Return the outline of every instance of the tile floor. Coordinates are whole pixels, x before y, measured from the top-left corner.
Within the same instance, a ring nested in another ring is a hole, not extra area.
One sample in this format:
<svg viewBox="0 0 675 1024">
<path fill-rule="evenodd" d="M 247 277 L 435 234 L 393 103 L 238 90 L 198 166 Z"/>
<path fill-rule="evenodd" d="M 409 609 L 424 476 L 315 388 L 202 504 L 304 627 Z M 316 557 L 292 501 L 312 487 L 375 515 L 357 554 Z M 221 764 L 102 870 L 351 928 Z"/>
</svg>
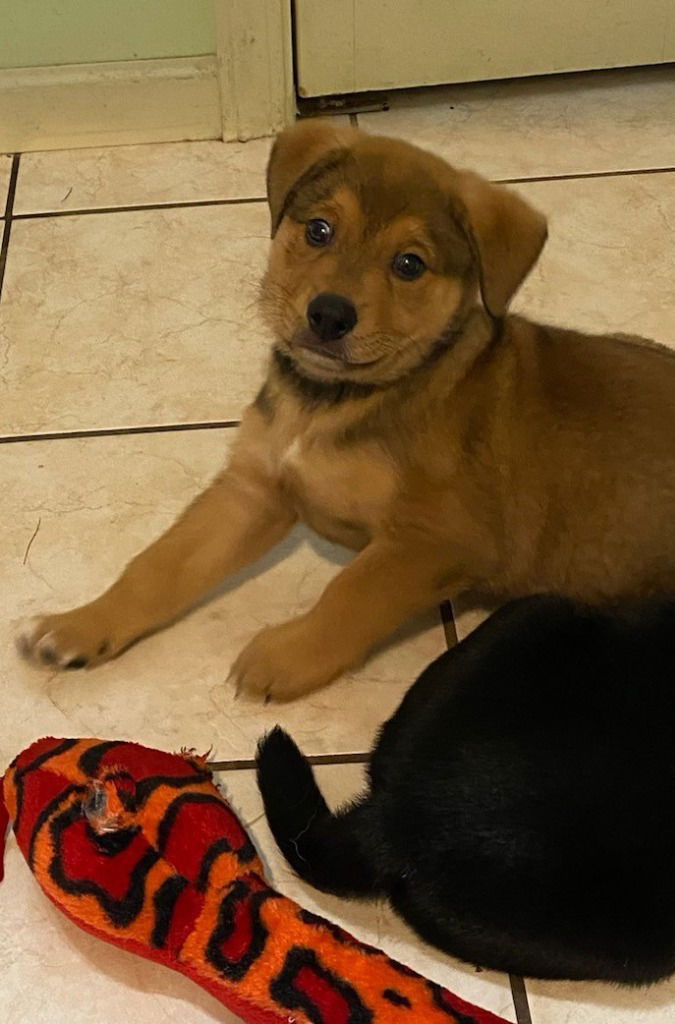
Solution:
<svg viewBox="0 0 675 1024">
<path fill-rule="evenodd" d="M 263 821 L 249 764 L 258 735 L 278 719 L 292 731 L 307 752 L 329 756 L 320 773 L 329 796 L 338 802 L 358 790 L 362 769 L 347 755 L 362 754 L 417 672 L 445 646 L 444 631 L 436 613 L 412 625 L 361 670 L 305 702 L 278 709 L 234 702 L 224 682 L 233 654 L 256 629 L 310 603 L 347 554 L 303 532 L 184 621 L 88 675 L 43 675 L 18 661 L 9 638 L 14 620 L 42 609 L 64 607 L 94 595 L 215 473 L 226 454 L 242 407 L 254 394 L 268 344 L 255 307 L 257 279 L 265 258 L 268 224 L 262 200 L 267 142 L 244 144 L 192 143 L 0 157 L 0 211 L 6 207 L 0 328 L 0 508 L 5 526 L 0 555 L 5 643 L 0 646 L 0 682 L 3 696 L 0 765 L 39 734 L 125 736 L 166 748 L 214 746 L 216 757 L 239 763 L 221 778 L 263 852 L 276 885 L 477 1002 L 516 1021 L 508 979 L 451 962 L 423 947 L 386 910 L 339 903 L 301 886 L 281 864 Z M 511 180 L 550 216 L 551 237 L 542 260 L 518 298 L 517 307 L 541 318 L 598 330 L 640 331 L 672 345 L 675 320 L 675 78 L 671 68 L 429 90 L 397 97 L 390 111 L 359 116 L 363 128 L 406 137 L 493 178 Z M 0 898 L 0 1019 L 8 1024 L 99 1024 L 124 1014 L 147 1023 L 233 1021 L 211 998 L 186 980 L 92 940 L 59 917 L 39 894 L 11 840 Z M 675 983 L 628 994 L 597 985 L 527 984 L 532 1024 L 662 1024 L 675 1021 Z M 456 610 L 456 630 L 463 636 L 481 615 L 466 599 Z"/>
</svg>

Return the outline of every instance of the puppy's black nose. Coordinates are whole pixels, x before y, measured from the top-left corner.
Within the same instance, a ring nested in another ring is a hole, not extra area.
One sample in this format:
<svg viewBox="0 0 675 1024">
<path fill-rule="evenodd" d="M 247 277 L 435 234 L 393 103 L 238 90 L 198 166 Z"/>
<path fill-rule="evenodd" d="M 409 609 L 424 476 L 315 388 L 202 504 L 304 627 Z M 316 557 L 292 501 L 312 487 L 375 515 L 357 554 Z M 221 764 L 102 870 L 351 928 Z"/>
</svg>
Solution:
<svg viewBox="0 0 675 1024">
<path fill-rule="evenodd" d="M 353 329 L 357 322 L 357 313 L 353 304 L 347 299 L 342 296 L 331 293 L 320 293 L 309 304 L 307 308 L 307 319 L 312 329 L 319 338 L 324 341 L 338 340 L 346 335 Z"/>
</svg>

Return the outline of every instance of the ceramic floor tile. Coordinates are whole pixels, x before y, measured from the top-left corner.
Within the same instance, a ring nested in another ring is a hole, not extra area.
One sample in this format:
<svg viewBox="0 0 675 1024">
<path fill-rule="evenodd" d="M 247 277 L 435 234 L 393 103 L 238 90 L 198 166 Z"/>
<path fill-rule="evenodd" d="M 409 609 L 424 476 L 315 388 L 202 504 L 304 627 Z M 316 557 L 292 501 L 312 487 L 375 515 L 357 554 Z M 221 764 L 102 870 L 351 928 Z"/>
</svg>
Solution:
<svg viewBox="0 0 675 1024">
<path fill-rule="evenodd" d="M 0 219 L 4 216 L 12 162 L 11 157 L 4 154 L 0 154 Z"/>
<path fill-rule="evenodd" d="M 213 600 L 173 627 L 138 644 L 116 660 L 91 671 L 51 675 L 21 661 L 12 646 L 13 623 L 24 616 L 71 607 L 92 598 L 109 584 L 131 557 L 149 543 L 208 482 L 221 466 L 234 433 L 229 430 L 64 440 L 0 445 L 0 516 L 6 525 L 0 550 L 1 606 L 5 643 L 0 649 L 0 689 L 3 695 L 3 720 L 13 723 L 11 730 L 0 730 L 0 766 L 40 734 L 127 736 L 154 746 L 212 748 L 216 759 L 250 759 L 260 734 L 278 721 L 292 729 L 310 753 L 328 753 L 369 750 L 376 729 L 393 711 L 419 672 L 445 648 L 439 615 L 432 613 L 406 630 L 359 671 L 301 701 L 286 705 L 264 705 L 235 697 L 225 678 L 237 653 L 262 626 L 280 622 L 309 607 L 350 554 L 299 530 L 254 568 L 241 574 Z"/>
<path fill-rule="evenodd" d="M 675 347 L 675 248 L 672 243 L 675 227 L 675 172 L 569 181 L 532 182 L 517 186 L 523 195 L 549 217 L 549 238 L 540 260 L 516 298 L 513 309 L 540 321 L 591 331 L 638 334 Z"/>
<path fill-rule="evenodd" d="M 157 423 L 238 418 L 260 384 L 268 345 L 257 311 L 257 293 L 269 239 L 268 213 L 264 204 L 123 212 L 14 222 L 0 313 L 0 385 L 2 389 L 0 432 L 10 434 Z"/>
<path fill-rule="evenodd" d="M 359 124 L 368 131 L 401 136 L 418 145 L 432 149 L 452 163 L 476 169 L 490 178 L 516 178 L 675 166 L 675 133 L 672 129 L 675 104 L 675 75 L 672 66 L 656 67 L 453 86 L 392 94 L 390 111 L 359 115 Z"/>
<path fill-rule="evenodd" d="M 672 1024 L 675 1020 L 675 978 L 647 989 L 617 989 L 607 985 L 584 983 L 559 983 L 527 982 L 528 998 L 532 1014 L 532 1024 Z"/>
<path fill-rule="evenodd" d="M 28 213 L 195 201 L 265 197 L 265 168 L 271 141 L 266 139 L 244 143 L 226 143 L 215 141 L 174 143 L 30 153 L 22 155 L 15 204 L 15 213 Z"/>
<path fill-rule="evenodd" d="M 234 1019 L 192 982 L 88 936 L 67 921 L 46 901 L 34 882 L 12 838 L 7 848 L 7 874 L 1 891 L 3 912 L 0 916 L 0 960 L 4 967 L 3 984 L 0 988 L 0 1016 L 10 1024 L 33 1024 L 36 1020 L 57 1024 L 95 1024 L 111 1019 L 110 1007 L 114 1007 L 114 1018 L 139 1019 L 145 1024 L 171 1024 L 188 1019 L 193 1024 L 221 1021 L 226 1024 Z M 363 940 L 383 948 L 390 955 L 454 990 L 457 994 L 513 1021 L 514 1017 L 508 982 L 503 976 L 487 972 L 479 973 L 422 945 L 410 931 L 382 906 L 348 903 L 316 892 L 295 879 L 280 857 L 262 815 L 262 808 L 252 770 L 218 774 L 217 779 L 250 831 L 268 869 L 268 876 L 274 886 L 312 911 L 329 917 Z M 318 769 L 318 778 L 330 802 L 337 804 L 360 790 L 362 776 L 357 766 L 332 766 Z"/>
</svg>

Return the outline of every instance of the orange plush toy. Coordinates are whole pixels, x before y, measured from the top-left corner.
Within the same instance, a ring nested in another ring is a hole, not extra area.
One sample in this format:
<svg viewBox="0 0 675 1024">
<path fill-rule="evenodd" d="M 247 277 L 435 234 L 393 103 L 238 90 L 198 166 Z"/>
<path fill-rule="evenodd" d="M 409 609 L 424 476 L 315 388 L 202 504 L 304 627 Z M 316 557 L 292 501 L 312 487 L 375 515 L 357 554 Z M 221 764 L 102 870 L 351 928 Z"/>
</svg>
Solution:
<svg viewBox="0 0 675 1024">
<path fill-rule="evenodd" d="M 471 1005 L 277 893 L 266 883 L 262 863 L 237 817 L 216 788 L 204 757 L 170 754 L 127 742 L 44 738 L 16 757 L 4 778 L 4 808 L 0 799 L 0 840 L 4 839 L 9 813 L 20 848 L 42 889 L 63 913 L 92 935 L 186 974 L 249 1024 L 503 1024 L 502 1019 Z"/>
</svg>

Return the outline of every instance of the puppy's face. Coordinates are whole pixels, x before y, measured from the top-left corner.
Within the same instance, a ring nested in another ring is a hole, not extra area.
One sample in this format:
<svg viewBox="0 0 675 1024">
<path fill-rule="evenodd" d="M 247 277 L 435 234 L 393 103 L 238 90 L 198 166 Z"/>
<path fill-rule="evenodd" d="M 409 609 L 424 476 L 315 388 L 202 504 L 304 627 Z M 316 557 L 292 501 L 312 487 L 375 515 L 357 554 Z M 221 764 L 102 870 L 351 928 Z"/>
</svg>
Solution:
<svg viewBox="0 0 675 1024">
<path fill-rule="evenodd" d="M 336 130 L 330 122 L 301 123 L 283 134 L 274 147 L 268 171 L 268 190 L 273 222 L 273 243 L 262 291 L 262 307 L 280 348 L 290 355 L 300 373 L 315 379 L 384 383 L 397 379 L 427 360 L 452 337 L 453 328 L 475 299 L 484 276 L 479 249 L 460 185 L 494 188 L 474 176 L 462 176 L 431 155 L 399 141 L 364 134 L 351 129 Z"/>
</svg>

